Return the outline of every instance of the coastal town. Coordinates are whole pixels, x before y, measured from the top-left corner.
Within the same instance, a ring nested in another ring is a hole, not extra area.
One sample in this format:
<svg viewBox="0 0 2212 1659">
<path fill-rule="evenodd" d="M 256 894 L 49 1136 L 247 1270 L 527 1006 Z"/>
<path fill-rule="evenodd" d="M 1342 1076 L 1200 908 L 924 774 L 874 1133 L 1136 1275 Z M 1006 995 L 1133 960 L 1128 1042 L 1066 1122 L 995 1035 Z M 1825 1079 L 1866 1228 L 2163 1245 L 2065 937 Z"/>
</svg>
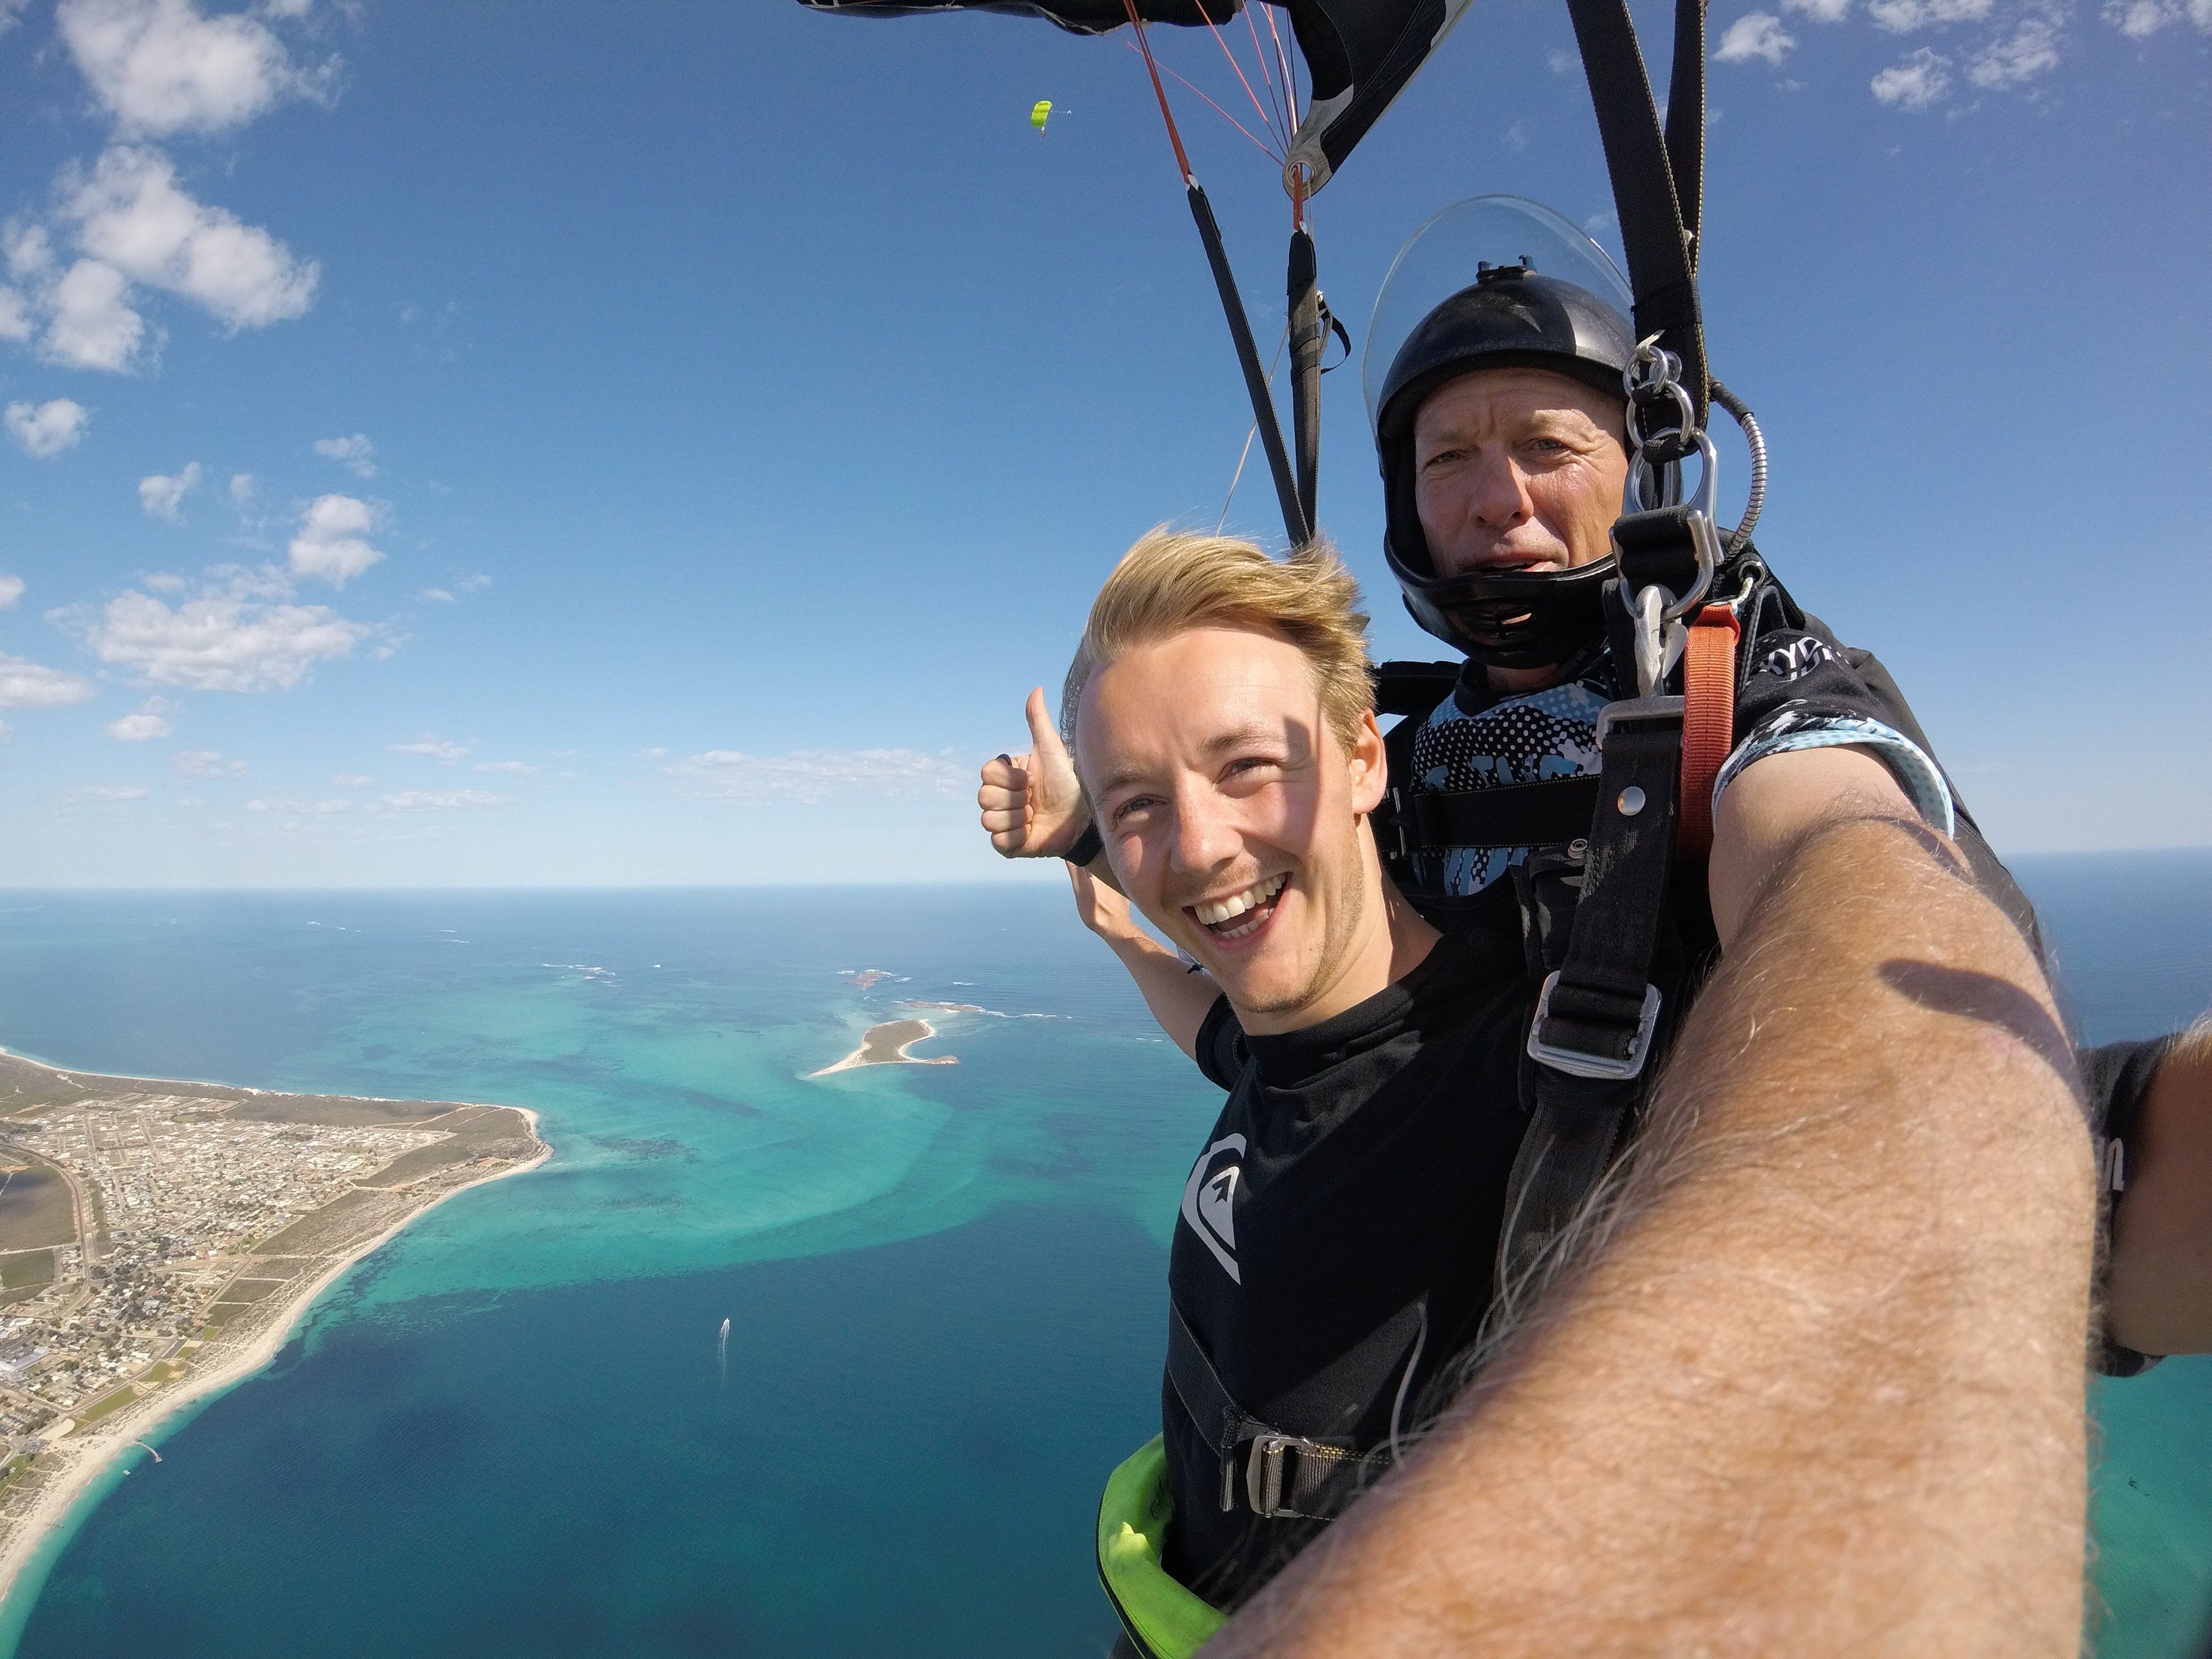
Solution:
<svg viewBox="0 0 2212 1659">
<path fill-rule="evenodd" d="M 0 1587 L 75 1492 L 157 1416 L 264 1363 L 295 1315 L 339 1273 L 416 1215 L 462 1188 L 530 1167 L 549 1154 L 530 1113 L 513 1107 L 314 1096 L 64 1072 L 0 1052 Z"/>
</svg>

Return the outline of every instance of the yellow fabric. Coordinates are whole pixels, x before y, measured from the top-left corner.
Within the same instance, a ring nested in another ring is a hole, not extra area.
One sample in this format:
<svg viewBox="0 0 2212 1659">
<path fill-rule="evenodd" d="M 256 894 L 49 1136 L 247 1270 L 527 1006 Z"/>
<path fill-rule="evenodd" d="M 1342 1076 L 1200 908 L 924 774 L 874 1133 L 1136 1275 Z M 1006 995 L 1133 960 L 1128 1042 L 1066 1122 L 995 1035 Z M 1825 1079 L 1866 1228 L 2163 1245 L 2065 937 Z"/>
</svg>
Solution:
<svg viewBox="0 0 2212 1659">
<path fill-rule="evenodd" d="M 1097 1556 L 1100 1577 L 1124 1623 L 1156 1659 L 1188 1659 L 1226 1620 L 1226 1616 L 1181 1584 L 1161 1565 L 1161 1551 L 1173 1510 L 1161 1437 L 1157 1436 L 1113 1472 L 1107 1484 L 1098 1517 Z"/>
</svg>

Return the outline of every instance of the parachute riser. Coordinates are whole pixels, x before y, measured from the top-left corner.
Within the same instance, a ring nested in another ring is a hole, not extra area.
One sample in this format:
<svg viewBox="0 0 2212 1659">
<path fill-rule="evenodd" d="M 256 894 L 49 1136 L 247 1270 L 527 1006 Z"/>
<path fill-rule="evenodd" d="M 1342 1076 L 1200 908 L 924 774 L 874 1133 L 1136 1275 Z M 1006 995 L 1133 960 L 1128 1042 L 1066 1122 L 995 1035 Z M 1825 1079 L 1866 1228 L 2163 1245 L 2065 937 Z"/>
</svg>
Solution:
<svg viewBox="0 0 2212 1659">
<path fill-rule="evenodd" d="M 1309 527 L 1318 526 L 1317 494 L 1321 429 L 1320 386 L 1328 331 L 1317 277 L 1316 249 L 1310 232 L 1302 225 L 1294 230 L 1290 240 L 1287 276 L 1288 334 L 1291 377 L 1292 432 L 1296 454 L 1297 495 L 1304 520 Z"/>
<path fill-rule="evenodd" d="M 1270 466 L 1287 535 L 1293 548 L 1311 540 L 1311 523 L 1304 507 L 1249 321 L 1210 203 L 1195 178 L 1187 183 L 1187 195 L 1211 268 L 1248 389 L 1256 427 Z"/>
</svg>

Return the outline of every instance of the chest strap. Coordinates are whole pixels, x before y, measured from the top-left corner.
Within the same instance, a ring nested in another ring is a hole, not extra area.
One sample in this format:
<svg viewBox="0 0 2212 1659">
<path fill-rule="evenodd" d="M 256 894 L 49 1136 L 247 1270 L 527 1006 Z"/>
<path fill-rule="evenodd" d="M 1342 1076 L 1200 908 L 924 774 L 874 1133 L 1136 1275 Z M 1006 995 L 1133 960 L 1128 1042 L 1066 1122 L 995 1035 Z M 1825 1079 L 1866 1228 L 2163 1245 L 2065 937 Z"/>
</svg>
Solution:
<svg viewBox="0 0 2212 1659">
<path fill-rule="evenodd" d="M 1456 848 L 1540 847 L 1569 842 L 1585 836 L 1600 798 L 1600 779 L 1577 776 L 1536 783 L 1456 792 L 1412 793 L 1394 785 L 1373 817 L 1378 844 L 1386 857 L 1402 858 L 1416 854 L 1447 853 Z"/>
<path fill-rule="evenodd" d="M 1683 700 L 1659 696 L 1607 704 L 1598 726 L 1602 765 L 1598 807 L 1589 830 L 1581 893 L 1557 963 L 1543 981 L 1528 1035 L 1522 1079 L 1530 1121 L 1509 1182 L 1496 1266 L 1501 1297 L 1518 1287 L 1583 1206 L 1610 1163 L 1645 1085 L 1644 1072 L 1662 1017 L 1661 995 L 1651 978 L 1668 898 L 1681 766 Z M 1555 935 L 1542 959 L 1548 964 L 1559 945 Z"/>
<path fill-rule="evenodd" d="M 1242 1468 L 1244 1501 L 1253 1514 L 1264 1518 L 1332 1519 L 1392 1465 L 1387 1451 L 1363 1455 L 1281 1431 L 1247 1413 L 1230 1394 L 1172 1299 L 1166 1369 L 1176 1394 L 1221 1462 L 1220 1510 L 1226 1513 L 1237 1508 L 1237 1475 Z"/>
</svg>

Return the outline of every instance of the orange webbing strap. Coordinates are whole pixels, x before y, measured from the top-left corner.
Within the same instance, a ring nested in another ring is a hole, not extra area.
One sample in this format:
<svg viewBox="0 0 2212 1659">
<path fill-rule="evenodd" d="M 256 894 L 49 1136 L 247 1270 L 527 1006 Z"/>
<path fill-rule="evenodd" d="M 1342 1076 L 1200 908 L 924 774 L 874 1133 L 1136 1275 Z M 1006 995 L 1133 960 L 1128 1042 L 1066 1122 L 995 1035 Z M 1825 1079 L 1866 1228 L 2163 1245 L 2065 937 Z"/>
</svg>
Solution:
<svg viewBox="0 0 2212 1659">
<path fill-rule="evenodd" d="M 1683 857 L 1703 859 L 1710 850 L 1712 837 L 1711 793 L 1717 775 L 1733 746 L 1737 651 L 1741 626 L 1730 607 L 1717 604 L 1705 606 L 1689 629 L 1686 648 L 1678 848 Z"/>
</svg>

